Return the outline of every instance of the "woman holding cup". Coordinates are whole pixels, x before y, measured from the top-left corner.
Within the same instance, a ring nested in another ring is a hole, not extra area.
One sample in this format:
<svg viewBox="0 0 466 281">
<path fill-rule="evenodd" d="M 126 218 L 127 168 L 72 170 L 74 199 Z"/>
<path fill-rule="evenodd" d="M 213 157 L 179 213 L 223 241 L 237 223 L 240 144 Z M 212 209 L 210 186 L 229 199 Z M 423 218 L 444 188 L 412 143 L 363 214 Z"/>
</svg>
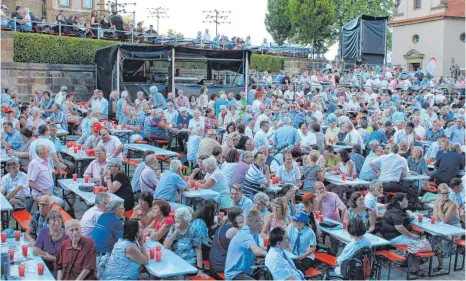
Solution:
<svg viewBox="0 0 466 281">
<path fill-rule="evenodd" d="M 149 254 L 146 248 L 142 225 L 138 220 L 130 219 L 125 222 L 124 226 L 123 235 L 114 246 L 111 254 L 109 258 L 102 276 L 101 280 L 139 280 L 139 272 L 142 265 L 147 265 L 149 262 Z"/>
</svg>

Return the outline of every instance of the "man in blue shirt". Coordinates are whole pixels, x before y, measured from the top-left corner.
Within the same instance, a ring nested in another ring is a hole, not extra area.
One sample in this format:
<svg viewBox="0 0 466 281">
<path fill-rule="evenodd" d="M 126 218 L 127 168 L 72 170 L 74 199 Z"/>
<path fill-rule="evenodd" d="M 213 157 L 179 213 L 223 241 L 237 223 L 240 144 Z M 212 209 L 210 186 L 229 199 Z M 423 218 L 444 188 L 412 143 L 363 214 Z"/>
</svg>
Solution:
<svg viewBox="0 0 466 281">
<path fill-rule="evenodd" d="M 158 88 L 156 86 L 152 86 L 150 87 L 151 103 L 153 104 L 154 108 L 166 109 L 167 107 L 165 99 L 162 94 L 158 92 Z"/>
<path fill-rule="evenodd" d="M 228 106 L 227 96 L 226 95 L 223 91 L 219 91 L 220 97 L 217 101 L 216 100 L 214 105 L 215 109 L 216 117 L 218 118 L 220 115 L 220 106 L 223 105 Z"/>
<path fill-rule="evenodd" d="M 445 130 L 445 134 L 449 139 L 451 143 L 459 143 L 460 145 L 464 145 L 465 143 L 465 130 L 464 126 L 465 118 L 464 116 L 460 116 L 460 117 L 456 119 L 455 124 L 457 124 L 450 127 Z"/>
<path fill-rule="evenodd" d="M 230 195 L 232 200 L 231 204 L 231 208 L 235 206 L 240 207 L 243 211 L 243 216 L 247 216 L 249 212 L 253 207 L 254 204 L 251 199 L 243 195 L 242 185 L 240 184 L 233 184 L 230 189 Z"/>
<path fill-rule="evenodd" d="M 247 99 L 248 105 L 252 105 L 253 101 L 255 100 L 256 90 L 257 86 L 256 85 L 252 85 L 250 90 L 248 91 L 247 95 Z"/>
<path fill-rule="evenodd" d="M 291 110 L 288 114 L 287 117 L 290 117 L 293 125 L 296 128 L 298 128 L 299 124 L 303 121 L 305 121 L 305 117 L 303 113 L 302 112 L 297 110 L 298 108 L 298 107 L 297 103 L 291 103 L 291 107 L 290 105 Z"/>
<path fill-rule="evenodd" d="M 260 212 L 256 210 L 251 210 L 248 214 L 246 222 L 232 239 L 228 248 L 226 261 L 225 264 L 225 280 L 253 280 L 252 274 L 253 272 L 251 266 L 253 266 L 255 261 L 256 256 L 265 256 L 266 252 L 258 246 L 259 242 L 259 232 L 261 231 L 263 222 L 262 216 Z"/>
<path fill-rule="evenodd" d="M 19 131 L 16 130 L 11 122 L 5 122 L 4 125 L 4 130 L 5 134 L 2 137 L 1 141 L 2 147 L 9 149 L 12 149 L 18 152 L 22 144 L 22 140 Z"/>
<path fill-rule="evenodd" d="M 284 126 L 283 126 L 277 130 L 273 138 L 273 141 L 275 145 L 282 145 L 287 144 L 291 146 L 295 146 L 300 142 L 301 138 L 296 128 L 292 127 L 291 124 L 291 118 L 286 116 L 283 120 Z"/>
<path fill-rule="evenodd" d="M 186 189 L 187 185 L 182 176 L 181 167 L 181 162 L 178 160 L 172 160 L 170 163 L 170 169 L 164 172 L 161 176 L 160 180 L 154 193 L 154 200 L 166 200 L 172 202 L 174 202 L 177 189 L 183 191 Z"/>
<path fill-rule="evenodd" d="M 114 200 L 107 204 L 107 212 L 101 215 L 98 219 L 92 234 L 92 239 L 94 240 L 97 253 L 102 255 L 112 251 L 115 244 L 123 235 L 123 224 L 122 220 L 124 215 L 124 209 L 123 202 Z"/>
<path fill-rule="evenodd" d="M 276 227 L 270 231 L 270 239 L 269 239 L 271 247 L 265 259 L 265 264 L 269 270 L 270 270 L 274 280 L 304 280 L 304 274 L 299 270 L 297 268 L 285 251 L 289 245 L 288 239 L 291 238 L 284 229 L 280 227 Z"/>
</svg>

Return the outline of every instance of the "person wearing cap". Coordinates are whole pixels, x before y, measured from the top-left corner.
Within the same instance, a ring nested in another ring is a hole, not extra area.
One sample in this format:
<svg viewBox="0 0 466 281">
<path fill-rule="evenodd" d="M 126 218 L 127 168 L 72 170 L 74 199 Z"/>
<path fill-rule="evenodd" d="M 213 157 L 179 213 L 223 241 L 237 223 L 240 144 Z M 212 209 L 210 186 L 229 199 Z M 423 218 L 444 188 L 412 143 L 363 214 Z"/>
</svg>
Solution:
<svg viewBox="0 0 466 281">
<path fill-rule="evenodd" d="M 254 204 L 253 204 L 252 200 L 247 197 L 243 195 L 242 185 L 240 184 L 232 184 L 230 188 L 230 195 L 232 200 L 230 208 L 231 207 L 240 207 L 243 211 L 243 215 L 246 217 L 249 212 L 253 207 Z"/>
<path fill-rule="evenodd" d="M 88 112 L 88 114 L 82 119 L 81 124 L 81 133 L 82 133 L 80 137 L 77 141 L 77 143 L 82 144 L 84 144 L 87 138 L 91 135 L 93 130 L 93 125 L 97 122 L 98 124 L 98 117 L 100 114 L 98 111 L 95 110 Z"/>
<path fill-rule="evenodd" d="M 0 12 L 1 26 L 3 28 L 10 28 L 13 26 L 13 22 L 9 20 L 8 15 L 7 17 L 6 13 L 8 10 L 8 9 L 7 5 L 3 4 L 0 6 L 1 10 Z"/>
<path fill-rule="evenodd" d="M 270 243 L 270 248 L 265 258 L 265 265 L 270 271 L 272 275 L 274 280 L 305 280 L 304 275 L 295 264 L 286 253 L 285 250 L 290 247 L 290 238 L 288 233 L 282 227 L 277 227 L 271 230 L 269 239 Z"/>
<path fill-rule="evenodd" d="M 122 152 L 123 150 L 123 145 L 119 139 L 118 137 L 109 134 L 108 130 L 106 129 L 101 129 L 99 132 L 98 142 L 97 146 L 104 147 L 106 151 L 107 155 L 107 160 L 114 158 L 115 158 L 121 161 L 123 158 Z"/>
<path fill-rule="evenodd" d="M 3 148 L 10 149 L 17 151 L 19 150 L 22 144 L 22 141 L 21 136 L 18 130 L 16 130 L 11 122 L 5 122 L 3 125 L 3 130 L 4 132 L 1 137 L 1 145 Z"/>
<path fill-rule="evenodd" d="M 67 92 L 67 86 L 63 86 L 60 88 L 60 92 L 59 92 L 55 95 L 54 102 L 59 105 L 62 106 L 65 100 L 65 99 Z"/>
<path fill-rule="evenodd" d="M 181 162 L 178 160 L 172 160 L 170 163 L 170 168 L 162 173 L 160 177 L 160 180 L 154 193 L 154 200 L 166 200 L 172 202 L 174 202 L 176 195 L 177 191 L 183 192 L 188 186 L 187 182 L 183 178 L 181 168 Z"/>
<path fill-rule="evenodd" d="M 107 161 L 107 167 L 103 174 L 103 184 L 107 187 L 109 192 L 113 193 L 124 200 L 124 207 L 125 211 L 133 209 L 135 202 L 134 197 L 132 191 L 131 182 L 129 178 L 125 173 L 121 171 L 121 159 L 113 158 Z"/>
<path fill-rule="evenodd" d="M 12 157 L 5 163 L 5 168 L 8 173 L 2 177 L 1 182 L 2 184 L 1 188 L 1 192 L 6 198 L 13 207 L 14 210 L 21 209 L 28 209 L 29 212 L 31 206 L 32 208 L 30 190 L 28 186 L 28 179 L 26 173 L 20 171 L 20 166 L 18 158 Z"/>
<path fill-rule="evenodd" d="M 20 129 L 19 126 L 19 121 L 16 117 L 15 119 L 15 111 L 14 109 L 10 107 L 5 107 L 7 108 L 3 109 L 4 117 L 1 118 L 1 122 L 3 126 L 6 122 L 9 122 L 13 124 L 13 127 L 17 128 L 15 129 Z"/>
<path fill-rule="evenodd" d="M 316 250 L 317 241 L 316 243 L 316 236 L 314 232 L 308 225 L 309 220 L 309 216 L 306 212 L 298 211 L 291 219 L 293 223 L 288 225 L 286 230 L 289 238 L 290 244 L 290 249 L 297 257 L 294 263 L 299 270 L 304 273 L 311 267 L 315 264 L 314 259 L 314 253 Z"/>
<path fill-rule="evenodd" d="M 100 130 L 104 128 L 103 127 L 97 120 L 96 122 L 92 124 L 91 128 L 92 132 L 91 134 L 87 136 L 83 144 L 83 146 L 87 149 L 95 149 L 97 146 L 100 140 Z"/>
</svg>

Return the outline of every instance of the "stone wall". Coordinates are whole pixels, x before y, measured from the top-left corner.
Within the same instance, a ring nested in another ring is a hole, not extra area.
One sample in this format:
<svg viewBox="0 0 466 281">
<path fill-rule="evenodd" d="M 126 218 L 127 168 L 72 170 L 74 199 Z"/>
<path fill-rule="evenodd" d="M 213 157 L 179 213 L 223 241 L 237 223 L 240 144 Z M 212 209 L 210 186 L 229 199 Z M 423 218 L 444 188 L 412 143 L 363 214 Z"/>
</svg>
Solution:
<svg viewBox="0 0 466 281">
<path fill-rule="evenodd" d="M 1 55 L 1 62 L 13 62 L 14 48 L 14 33 L 2 32 L 1 35 L 1 45 L 0 43 L 1 49 L 0 53 Z"/>
<path fill-rule="evenodd" d="M 61 86 L 67 86 L 69 92 L 76 92 L 75 101 L 85 101 L 89 99 L 95 87 L 95 67 L 92 65 L 61 65 L 47 64 L 25 63 L 1 62 L 1 87 L 9 88 L 16 87 L 22 100 L 27 100 L 33 94 L 36 89 L 48 90 L 55 94 L 59 91 Z"/>
<path fill-rule="evenodd" d="M 291 73 L 297 72 L 301 73 L 306 70 L 316 70 L 322 68 L 320 67 L 321 61 L 304 58 L 292 58 L 284 57 L 284 70 L 287 72 L 293 72 Z"/>
</svg>

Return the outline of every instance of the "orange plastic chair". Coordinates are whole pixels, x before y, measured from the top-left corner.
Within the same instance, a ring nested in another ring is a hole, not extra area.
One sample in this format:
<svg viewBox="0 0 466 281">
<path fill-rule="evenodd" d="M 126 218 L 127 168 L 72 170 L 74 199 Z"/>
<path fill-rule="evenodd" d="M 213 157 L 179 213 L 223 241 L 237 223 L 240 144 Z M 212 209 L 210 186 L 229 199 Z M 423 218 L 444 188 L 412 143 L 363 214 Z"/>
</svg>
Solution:
<svg viewBox="0 0 466 281">
<path fill-rule="evenodd" d="M 68 213 L 59 206 L 58 205 L 54 203 L 52 209 L 52 210 L 56 210 L 57 211 L 62 215 L 63 221 L 65 223 L 72 219 L 73 219 Z"/>
<path fill-rule="evenodd" d="M 21 226 L 21 229 L 26 230 L 27 230 L 29 225 L 32 218 L 31 214 L 26 210 L 25 209 L 23 210 L 12 212 L 11 216 L 16 220 L 16 227 L 18 230 L 18 225 Z"/>
</svg>

